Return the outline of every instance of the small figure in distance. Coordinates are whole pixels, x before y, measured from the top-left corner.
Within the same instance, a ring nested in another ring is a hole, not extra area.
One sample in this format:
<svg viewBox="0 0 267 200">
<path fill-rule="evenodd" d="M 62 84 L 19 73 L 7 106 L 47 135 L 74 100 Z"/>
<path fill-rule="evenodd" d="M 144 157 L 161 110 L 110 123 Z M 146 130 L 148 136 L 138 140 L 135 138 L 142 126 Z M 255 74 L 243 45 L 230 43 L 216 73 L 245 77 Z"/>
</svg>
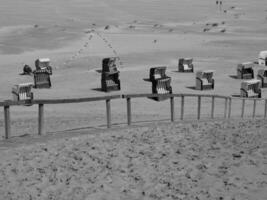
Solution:
<svg viewBox="0 0 267 200">
<path fill-rule="evenodd" d="M 23 68 L 23 73 L 20 74 L 23 75 L 31 75 L 32 74 L 32 70 L 30 66 L 26 64 L 25 64 Z"/>
<path fill-rule="evenodd" d="M 217 0 L 216 3 L 217 6 L 219 3 L 219 1 Z"/>
<path fill-rule="evenodd" d="M 219 7 L 221 12 L 222 8 L 222 1 L 218 2 L 220 3 Z"/>
</svg>

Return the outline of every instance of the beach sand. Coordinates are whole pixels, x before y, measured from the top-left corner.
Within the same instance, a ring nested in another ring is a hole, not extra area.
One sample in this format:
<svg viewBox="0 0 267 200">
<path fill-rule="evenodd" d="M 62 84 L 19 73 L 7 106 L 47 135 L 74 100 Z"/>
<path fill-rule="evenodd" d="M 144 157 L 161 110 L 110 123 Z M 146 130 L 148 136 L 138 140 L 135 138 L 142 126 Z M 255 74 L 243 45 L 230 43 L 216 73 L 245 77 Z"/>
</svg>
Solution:
<svg viewBox="0 0 267 200">
<path fill-rule="evenodd" d="M 75 131 L 71 134 L 53 135 L 45 137 L 12 139 L 7 143 L 1 143 L 0 168 L 0 199 L 58 199 L 74 200 L 85 199 L 91 200 L 118 199 L 187 199 L 212 200 L 216 199 L 233 200 L 264 200 L 267 195 L 267 167 L 266 120 L 233 120 L 223 121 L 212 121 L 173 123 L 156 123 L 144 126 L 127 128 L 118 128 L 108 131 Z"/>
</svg>

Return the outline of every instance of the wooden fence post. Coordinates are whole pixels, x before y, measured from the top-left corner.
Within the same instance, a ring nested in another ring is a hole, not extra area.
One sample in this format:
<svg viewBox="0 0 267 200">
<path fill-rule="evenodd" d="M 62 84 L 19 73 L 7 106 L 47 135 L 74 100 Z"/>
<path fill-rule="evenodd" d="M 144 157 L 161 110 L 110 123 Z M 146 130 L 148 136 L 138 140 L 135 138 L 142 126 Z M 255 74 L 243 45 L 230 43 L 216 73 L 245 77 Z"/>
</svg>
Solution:
<svg viewBox="0 0 267 200">
<path fill-rule="evenodd" d="M 175 118 L 174 107 L 174 97 L 170 97 L 170 106 L 171 118 L 171 122 L 174 122 Z"/>
<path fill-rule="evenodd" d="M 228 117 L 229 119 L 231 116 L 231 110 L 232 104 L 232 100 L 233 99 L 229 98 L 229 104 Z"/>
<path fill-rule="evenodd" d="M 131 125 L 131 99 L 129 98 L 127 98 L 127 121 L 128 125 Z"/>
<path fill-rule="evenodd" d="M 267 98 L 265 101 L 265 107 L 264 114 L 264 118 L 266 118 L 267 114 Z"/>
<path fill-rule="evenodd" d="M 254 100 L 253 107 L 253 116 L 252 116 L 254 119 L 256 112 L 256 102 L 258 101 Z"/>
<path fill-rule="evenodd" d="M 38 107 L 38 135 L 40 135 L 44 134 L 44 106 L 43 104 L 39 104 Z"/>
<path fill-rule="evenodd" d="M 198 107 L 197 111 L 198 109 L 197 114 L 197 119 L 199 120 L 200 119 L 201 111 L 201 97 L 199 94 L 198 99 Z"/>
<path fill-rule="evenodd" d="M 110 128 L 111 126 L 111 112 L 110 103 L 110 99 L 107 99 L 106 102 L 106 108 L 107 122 L 107 128 Z"/>
<path fill-rule="evenodd" d="M 216 97 L 212 96 L 212 100 L 211 109 L 211 117 L 213 120 L 214 116 L 214 110 L 215 102 L 215 98 Z"/>
<path fill-rule="evenodd" d="M 4 106 L 4 112 L 5 128 L 5 139 L 8 139 L 10 136 L 10 132 L 11 128 L 10 123 L 10 110 L 9 108 L 11 107 L 7 106 Z"/>
<path fill-rule="evenodd" d="M 184 97 L 182 94 L 181 99 L 181 115 L 180 119 L 183 120 L 184 116 Z"/>
<path fill-rule="evenodd" d="M 224 118 L 228 117 L 227 116 L 227 106 L 228 100 L 229 99 L 225 98 L 225 102 L 224 113 Z"/>
<path fill-rule="evenodd" d="M 244 117 L 245 103 L 245 99 L 242 99 L 242 104 L 241 117 L 242 119 Z"/>
</svg>

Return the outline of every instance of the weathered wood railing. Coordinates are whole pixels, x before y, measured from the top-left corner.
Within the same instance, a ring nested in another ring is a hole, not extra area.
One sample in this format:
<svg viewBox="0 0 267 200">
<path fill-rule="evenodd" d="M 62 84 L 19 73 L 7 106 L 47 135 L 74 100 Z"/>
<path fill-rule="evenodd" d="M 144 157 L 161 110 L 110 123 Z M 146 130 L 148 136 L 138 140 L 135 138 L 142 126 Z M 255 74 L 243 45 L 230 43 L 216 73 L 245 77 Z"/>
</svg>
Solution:
<svg viewBox="0 0 267 200">
<path fill-rule="evenodd" d="M 232 100 L 242 100 L 241 109 L 241 118 L 245 117 L 244 116 L 245 110 L 245 101 L 253 101 L 253 105 L 252 116 L 254 118 L 256 114 L 256 109 L 257 101 L 265 101 L 264 108 L 264 113 L 263 115 L 265 119 L 267 115 L 267 99 L 252 98 L 244 98 L 224 96 L 220 95 L 200 94 L 185 94 L 179 93 L 181 94 L 131 94 L 117 95 L 96 97 L 82 98 L 60 99 L 48 99 L 32 100 L 30 103 L 32 105 L 38 105 L 38 134 L 40 135 L 44 134 L 44 104 L 55 104 L 78 103 L 98 101 L 106 101 L 106 106 L 107 128 L 111 128 L 111 108 L 110 101 L 113 99 L 126 99 L 127 111 L 127 124 L 130 125 L 132 124 L 132 116 L 131 99 L 137 98 L 141 98 L 164 97 L 170 99 L 170 118 L 173 123 L 175 120 L 175 112 L 174 99 L 178 97 L 181 98 L 180 116 L 180 120 L 184 120 L 185 106 L 185 97 L 197 97 L 197 109 L 196 118 L 199 120 L 201 117 L 202 98 L 211 98 L 211 109 L 210 118 L 213 119 L 215 111 L 215 99 L 224 99 L 224 118 L 230 118 L 232 110 Z M 5 138 L 8 139 L 11 133 L 10 112 L 10 107 L 28 104 L 29 102 L 21 101 L 15 101 L 7 100 L 9 101 L 0 102 L 0 107 L 4 107 L 4 118 L 5 134 Z"/>
<path fill-rule="evenodd" d="M 94 97 L 84 98 L 80 98 L 60 99 L 48 99 L 32 100 L 31 102 L 19 101 L 13 101 L 7 100 L 9 101 L 0 102 L 0 107 L 4 107 L 4 113 L 5 135 L 5 139 L 9 139 L 11 131 L 10 120 L 10 106 L 27 105 L 30 103 L 30 105 L 38 104 L 38 134 L 41 135 L 44 133 L 44 104 L 57 104 L 76 103 L 80 103 L 98 101 L 106 101 L 106 109 L 107 123 L 107 127 L 110 128 L 111 126 L 111 117 L 110 100 L 113 99 L 117 99 L 121 98 L 121 95 L 111 95 L 113 96 Z"/>
<path fill-rule="evenodd" d="M 174 99 L 176 97 L 180 97 L 181 99 L 181 111 L 180 120 L 183 120 L 184 118 L 185 97 L 197 97 L 197 119 L 200 119 L 201 115 L 201 101 L 202 97 L 208 97 L 212 98 L 211 113 L 211 118 L 214 118 L 214 116 L 215 98 L 218 98 L 225 99 L 225 104 L 224 115 L 225 119 L 227 115 L 227 105 L 228 99 L 232 98 L 231 97 L 218 95 L 198 94 L 167 94 L 163 95 L 157 94 L 129 94 L 125 95 L 122 95 L 122 97 L 127 99 L 127 119 L 128 125 L 131 125 L 131 99 L 136 98 L 147 98 L 158 97 L 162 96 L 170 98 L 170 117 L 172 122 L 175 121 Z M 231 109 L 231 105 L 229 105 L 230 110 Z M 228 113 L 232 113 L 229 110 Z M 230 116 L 231 115 L 227 116 L 230 117 Z M 230 100 L 229 103 L 231 102 Z"/>
</svg>

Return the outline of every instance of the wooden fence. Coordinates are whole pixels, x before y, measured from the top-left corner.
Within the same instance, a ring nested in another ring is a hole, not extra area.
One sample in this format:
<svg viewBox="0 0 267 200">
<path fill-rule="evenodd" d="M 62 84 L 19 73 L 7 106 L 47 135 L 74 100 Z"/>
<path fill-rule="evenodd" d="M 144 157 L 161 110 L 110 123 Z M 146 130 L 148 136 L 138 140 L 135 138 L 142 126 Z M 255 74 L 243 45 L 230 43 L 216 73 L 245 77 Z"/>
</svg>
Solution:
<svg viewBox="0 0 267 200">
<path fill-rule="evenodd" d="M 97 97 L 83 98 L 61 99 L 48 99 L 32 100 L 29 105 L 38 105 L 38 134 L 40 135 L 44 134 L 44 104 L 55 104 L 78 103 L 98 101 L 106 101 L 106 108 L 107 128 L 111 128 L 111 108 L 110 101 L 116 99 L 126 99 L 127 111 L 127 124 L 130 125 L 132 124 L 131 99 L 138 98 L 143 98 L 162 97 L 169 98 L 170 102 L 170 118 L 173 123 L 175 120 L 175 110 L 174 108 L 175 98 L 181 98 L 180 120 L 184 120 L 185 106 L 185 97 L 197 97 L 197 109 L 196 118 L 199 120 L 201 117 L 202 98 L 211 98 L 211 107 L 210 118 L 213 119 L 214 118 L 215 104 L 215 99 L 223 99 L 225 103 L 224 104 L 224 118 L 230 118 L 232 110 L 232 100 L 237 100 L 241 101 L 241 112 L 240 117 L 243 118 L 245 110 L 245 101 L 253 101 L 253 105 L 252 116 L 254 118 L 256 114 L 256 107 L 258 101 L 265 101 L 263 117 L 266 118 L 267 114 L 267 99 L 253 98 L 243 98 L 224 96 L 219 95 L 199 94 L 184 94 L 179 94 L 131 94 L 117 95 Z M 10 109 L 11 106 L 17 106 L 22 105 L 29 104 L 29 102 L 21 101 L 14 101 L 8 100 L 0 103 L 0 107 L 4 107 L 4 117 L 5 135 L 5 139 L 9 138 L 11 134 Z"/>
</svg>

